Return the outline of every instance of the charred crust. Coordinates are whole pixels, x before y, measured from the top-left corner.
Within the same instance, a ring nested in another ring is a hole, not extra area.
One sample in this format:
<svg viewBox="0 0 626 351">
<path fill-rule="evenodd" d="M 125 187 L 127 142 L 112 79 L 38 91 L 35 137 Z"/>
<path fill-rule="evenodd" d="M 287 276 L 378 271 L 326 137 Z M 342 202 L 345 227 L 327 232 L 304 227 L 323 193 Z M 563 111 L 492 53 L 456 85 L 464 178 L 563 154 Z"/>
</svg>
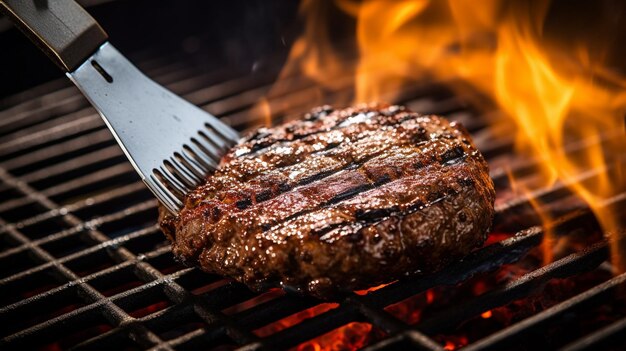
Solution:
<svg viewBox="0 0 626 351">
<path fill-rule="evenodd" d="M 466 216 L 465 212 L 461 211 L 458 215 L 458 217 L 457 217 L 459 221 L 459 222 L 463 223 L 467 221 L 467 214 Z"/>
<path fill-rule="evenodd" d="M 259 140 L 264 139 L 272 135 L 268 132 L 266 130 L 261 128 L 257 130 L 249 136 L 246 140 L 248 141 Z"/>
<path fill-rule="evenodd" d="M 441 199 L 447 195 L 443 192 L 438 190 L 436 190 L 428 193 L 427 198 L 428 202 L 432 202 L 430 203 L 437 201 Z"/>
<path fill-rule="evenodd" d="M 265 138 L 261 139 L 255 139 L 251 146 L 250 147 L 250 152 L 255 152 L 268 147 L 277 142 L 278 141 L 269 140 Z"/>
<path fill-rule="evenodd" d="M 310 263 L 313 261 L 313 257 L 311 253 L 307 250 L 305 249 L 301 251 L 300 255 L 300 259 L 305 263 Z"/>
<path fill-rule="evenodd" d="M 386 173 L 381 176 L 377 178 L 374 182 L 375 186 L 379 186 L 386 183 L 390 182 L 392 179 L 389 174 Z"/>
<path fill-rule="evenodd" d="M 376 233 L 376 234 L 372 236 L 372 241 L 375 245 L 376 244 L 382 241 L 383 239 L 383 238 L 380 234 Z"/>
<path fill-rule="evenodd" d="M 287 183 L 286 182 L 278 185 L 278 190 L 281 192 L 286 192 L 290 190 L 291 188 L 291 186 Z"/>
<path fill-rule="evenodd" d="M 332 150 L 333 149 L 343 144 L 339 142 L 329 142 L 324 149 L 324 151 Z"/>
<path fill-rule="evenodd" d="M 173 253 L 182 262 L 199 264 L 203 270 L 232 277 L 254 289 L 280 283 L 299 293 L 307 292 L 322 298 L 341 290 L 361 289 L 419 272 L 430 272 L 465 255 L 483 242 L 493 215 L 494 190 L 485 161 L 473 145 L 467 132 L 439 117 L 419 115 L 400 106 L 370 105 L 337 110 L 324 107 L 313 110 L 304 120 L 258 130 L 242 141 L 223 159 L 219 169 L 200 187 L 191 194 L 179 216 L 161 215 L 160 221 L 164 231 L 173 244 Z"/>
<path fill-rule="evenodd" d="M 353 197 L 358 194 L 370 189 L 372 189 L 372 185 L 368 184 L 364 184 L 347 190 L 338 194 L 325 203 L 324 205 L 329 205 L 337 203 L 345 199 Z"/>
<path fill-rule="evenodd" d="M 219 220 L 221 216 L 222 212 L 219 207 L 214 207 L 211 212 L 211 219 L 215 222 Z"/>
<path fill-rule="evenodd" d="M 298 185 L 306 185 L 326 177 L 327 176 L 336 172 L 330 171 L 326 171 L 322 172 L 316 173 L 308 177 L 306 177 L 302 179 L 298 182 Z"/>
<path fill-rule="evenodd" d="M 240 210 L 243 210 L 247 208 L 252 205 L 252 202 L 250 198 L 244 198 L 246 199 L 239 200 L 235 202 L 235 206 Z"/>
<path fill-rule="evenodd" d="M 268 189 L 266 189 L 256 194 L 255 199 L 256 202 L 262 202 L 270 199 L 272 195 L 272 191 Z"/>
<path fill-rule="evenodd" d="M 355 212 L 355 219 L 363 221 L 370 221 L 375 220 L 386 217 L 390 215 L 395 211 L 397 211 L 397 208 L 381 208 L 377 209 L 373 209 L 369 210 L 359 209 Z"/>
<path fill-rule="evenodd" d="M 452 164 L 458 162 L 460 162 L 461 159 L 466 156 L 465 151 L 459 144 L 451 149 L 448 150 L 443 153 L 441 157 L 441 163 L 444 164 Z"/>
<path fill-rule="evenodd" d="M 475 180 L 470 177 L 463 177 L 458 180 L 459 184 L 460 184 L 463 186 L 468 186 L 468 187 L 473 185 Z"/>
<path fill-rule="evenodd" d="M 426 164 L 419 160 L 417 161 L 413 164 L 413 168 L 418 169 L 424 168 L 426 165 Z"/>
<path fill-rule="evenodd" d="M 349 242 L 354 243 L 362 242 L 364 237 L 362 231 L 358 230 L 357 231 L 348 235 L 347 234 L 347 239 Z"/>
</svg>

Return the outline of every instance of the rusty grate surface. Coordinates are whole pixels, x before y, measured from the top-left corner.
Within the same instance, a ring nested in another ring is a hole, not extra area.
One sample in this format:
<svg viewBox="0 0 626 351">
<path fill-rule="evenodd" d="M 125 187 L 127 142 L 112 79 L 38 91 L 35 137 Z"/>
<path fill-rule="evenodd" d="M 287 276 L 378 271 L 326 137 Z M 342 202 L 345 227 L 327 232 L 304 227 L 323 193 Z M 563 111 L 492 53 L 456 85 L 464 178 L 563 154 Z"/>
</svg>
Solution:
<svg viewBox="0 0 626 351">
<path fill-rule="evenodd" d="M 436 312 L 413 323 L 394 316 L 389 307 L 441 287 L 461 286 L 478 275 L 487 279 L 501 268 L 520 260 L 540 245 L 545 234 L 532 210 L 528 196 L 512 196 L 509 172 L 532 178 L 536 170 L 536 161 L 519 159 L 512 154 L 512 140 L 494 134 L 481 116 L 441 87 L 432 85 L 410 87 L 400 93 L 398 101 L 419 112 L 441 114 L 462 122 L 473 133 L 476 143 L 489 160 L 498 195 L 495 229 L 509 233 L 441 272 L 403 280 L 366 294 L 350 294 L 320 314 L 272 333 L 260 334 L 258 330 L 323 302 L 274 290 L 258 295 L 239 283 L 175 264 L 166 240 L 156 225 L 156 202 L 140 181 L 94 110 L 70 83 L 60 80 L 2 101 L 0 117 L 0 328 L 3 348 L 84 349 L 98 348 L 179 350 L 196 349 L 288 349 L 353 322 L 365 323 L 377 331 L 378 337 L 361 346 L 369 350 L 411 349 L 441 350 L 452 348 L 438 336 L 454 330 L 485 313 L 540 293 L 553 280 L 566 280 L 591 271 L 607 271 L 608 246 L 603 240 L 534 268 L 474 296 L 445 304 Z M 546 345 L 547 330 L 622 300 L 616 293 L 623 289 L 626 275 L 608 276 L 605 280 L 495 331 L 490 331 L 464 347 L 473 350 L 514 348 L 531 339 L 540 345 L 571 350 L 589 349 L 623 340 L 626 315 L 555 341 Z M 252 75 L 235 69 L 223 69 L 214 74 L 199 73 L 194 66 L 174 57 L 142 60 L 139 66 L 161 83 L 241 130 L 263 123 L 264 118 L 254 106 L 269 90 L 277 72 L 269 71 Z M 551 229 L 560 237 L 599 232 L 593 215 L 561 184 L 534 192 L 531 197 L 553 205 L 558 216 Z M 293 77 L 274 86 L 271 102 L 278 119 L 297 115 L 311 108 L 311 95 L 319 96 L 319 89 L 302 77 Z M 606 201 L 606 207 L 624 203 L 626 194 Z M 589 146 L 581 142 L 570 146 L 571 153 Z M 582 176 L 592 180 L 601 170 L 593 170 Z M 326 91 L 329 97 L 340 91 Z"/>
</svg>

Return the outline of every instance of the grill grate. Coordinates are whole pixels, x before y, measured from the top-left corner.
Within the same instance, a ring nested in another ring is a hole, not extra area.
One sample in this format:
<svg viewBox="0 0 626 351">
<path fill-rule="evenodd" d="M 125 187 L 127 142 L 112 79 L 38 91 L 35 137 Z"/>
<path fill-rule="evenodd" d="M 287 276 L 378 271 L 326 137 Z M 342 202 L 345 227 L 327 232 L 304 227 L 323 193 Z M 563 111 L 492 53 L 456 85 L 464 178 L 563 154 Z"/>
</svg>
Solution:
<svg viewBox="0 0 626 351">
<path fill-rule="evenodd" d="M 164 237 L 156 225 L 156 202 L 138 178 L 96 113 L 72 86 L 62 82 L 49 83 L 36 94 L 28 92 L 6 100 L 0 113 L 0 280 L 0 323 L 4 347 L 18 349 L 33 345 L 50 349 L 107 347 L 112 348 L 178 350 L 221 346 L 223 350 L 242 346 L 245 350 L 289 348 L 353 322 L 368 322 L 385 337 L 369 346 L 368 350 L 413 348 L 439 351 L 444 347 L 433 337 L 483 313 L 536 293 L 551 280 L 571 277 L 607 264 L 608 250 L 605 240 L 568 255 L 466 301 L 450 304 L 439 313 L 412 326 L 389 314 L 385 308 L 440 286 L 452 286 L 519 260 L 541 243 L 544 233 L 526 197 L 506 196 L 510 186 L 503 162 L 516 174 L 532 177 L 538 161 L 518 159 L 511 153 L 513 141 L 495 137 L 484 120 L 443 88 L 431 85 L 410 87 L 402 91 L 398 101 L 420 112 L 444 114 L 464 123 L 491 164 L 494 181 L 499 189 L 495 227 L 518 233 L 486 246 L 441 272 L 397 282 L 365 295 L 349 294 L 327 311 L 263 338 L 253 331 L 319 304 L 318 300 L 273 290 L 260 296 L 240 284 L 175 264 Z M 264 122 L 264 115 L 253 106 L 272 88 L 273 99 L 268 100 L 278 120 L 295 116 L 311 107 L 312 96 L 319 96 L 320 89 L 302 77 L 291 77 L 272 86 L 277 70 L 252 75 L 235 68 L 206 75 L 177 57 L 145 58 L 139 66 L 158 81 L 241 130 Z M 542 329 L 577 311 L 607 302 L 624 285 L 626 275 L 619 275 L 466 346 L 470 350 L 506 348 L 528 335 L 538 336 Z M 576 200 L 564 183 L 534 192 L 531 196 L 553 205 L 560 216 L 551 229 L 560 235 L 570 235 L 574 230 L 592 233 L 598 230 L 593 214 Z M 563 346 L 570 350 L 587 349 L 617 340 L 626 326 L 625 319 L 619 319 Z M 338 78 L 337 91 L 325 92 L 329 97 L 350 87 L 350 77 Z M 606 207 L 625 203 L 625 193 L 606 202 Z M 578 142 L 567 149 L 574 153 L 589 146 Z M 580 177 L 591 180 L 603 170 L 592 170 Z M 605 139 L 619 136 L 606 134 Z"/>
</svg>

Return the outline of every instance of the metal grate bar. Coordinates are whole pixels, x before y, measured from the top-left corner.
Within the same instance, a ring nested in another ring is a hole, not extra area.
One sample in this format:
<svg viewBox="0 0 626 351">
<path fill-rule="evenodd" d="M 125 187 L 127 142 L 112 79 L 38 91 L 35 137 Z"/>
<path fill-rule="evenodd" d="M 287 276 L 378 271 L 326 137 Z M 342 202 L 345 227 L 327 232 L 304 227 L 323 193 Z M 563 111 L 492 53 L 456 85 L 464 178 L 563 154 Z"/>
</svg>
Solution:
<svg viewBox="0 0 626 351">
<path fill-rule="evenodd" d="M 592 333 L 585 337 L 577 340 L 572 343 L 565 346 L 560 350 L 564 351 L 595 350 L 607 348 L 611 349 L 616 346 L 624 343 L 624 332 L 626 329 L 626 318 L 623 318 L 597 331 Z"/>
<path fill-rule="evenodd" d="M 510 347 L 512 343 L 523 338 L 533 331 L 544 326 L 549 322 L 575 310 L 585 304 L 588 304 L 605 296 L 612 292 L 617 288 L 623 286 L 626 282 L 626 273 L 621 275 L 594 287 L 584 292 L 545 310 L 520 322 L 489 336 L 466 347 L 465 350 L 478 350 Z M 593 338 L 590 334 L 589 338 Z"/>
<path fill-rule="evenodd" d="M 115 142 L 111 137 L 110 131 L 103 129 L 86 134 L 79 138 L 70 140 L 56 144 L 54 148 L 48 148 L 35 151 L 15 157 L 5 161 L 0 162 L 0 166 L 9 171 L 26 167 L 36 168 L 37 163 L 51 159 L 60 157 L 71 154 L 82 149 L 93 147 L 109 145 L 113 145 Z"/>
<path fill-rule="evenodd" d="M 135 182 L 128 185 L 116 188 L 108 192 L 99 194 L 89 198 L 80 200 L 74 203 L 65 206 L 60 210 L 53 209 L 40 214 L 18 222 L 7 225 L 19 228 L 25 228 L 39 223 L 48 220 L 55 218 L 62 215 L 66 212 L 76 212 L 82 210 L 133 194 L 140 195 L 136 192 L 143 192 L 148 195 L 144 184 L 140 182 Z M 61 235 L 66 231 L 61 231 L 56 234 L 52 234 L 41 239 L 34 240 L 35 243 L 44 243 L 55 240 L 56 235 Z M 3 257 L 3 253 L 0 253 L 0 257 Z M 4 230 L 0 229 L 0 233 Z"/>
<path fill-rule="evenodd" d="M 247 346 L 242 350 L 279 349 L 286 349 L 325 333 L 331 331 L 348 323 L 362 320 L 362 316 L 351 306 L 341 304 L 340 306 L 318 315 L 314 318 L 307 319 L 299 323 L 294 326 L 275 333 L 259 342 Z"/>
<path fill-rule="evenodd" d="M 392 350 L 437 350 L 442 351 L 445 349 L 438 344 L 436 344 L 426 348 L 422 345 L 430 343 L 430 340 L 423 340 L 423 334 L 414 331 L 411 330 L 403 332 L 395 336 L 383 340 L 373 345 L 364 348 L 363 351 Z"/>
<path fill-rule="evenodd" d="M 90 301 L 106 304 L 106 316 L 114 323 L 119 325 L 131 318 L 123 310 L 113 304 L 94 288 L 85 283 L 80 281 L 79 277 L 69 269 L 40 247 L 29 242 L 28 238 L 23 235 L 13 228 L 8 228 L 7 232 L 17 240 L 25 244 L 29 244 L 31 252 L 43 260 L 51 263 L 60 274 L 70 281 L 75 282 L 82 291 L 82 295 Z M 133 333 L 137 340 L 146 345 L 157 344 L 161 341 L 155 334 L 145 328 L 141 328 Z M 23 183 L 19 183 L 9 175 L 2 169 L 0 169 L 0 179 L 6 183 L 12 184 L 18 189 L 25 193 L 36 194 L 34 190 Z M 37 329 L 32 328 L 17 333 L 7 337 L 5 340 L 7 342 L 24 340 L 26 336 Z M 55 207 L 52 202 L 41 196 L 36 196 L 39 201 L 51 209 Z M 67 221 L 71 223 L 77 223 L 78 219 L 66 215 Z M 39 325 L 54 326 L 54 319 Z"/>
<path fill-rule="evenodd" d="M 393 335 L 406 331 L 407 325 L 395 318 L 385 311 L 376 307 L 368 305 L 365 299 L 357 295 L 353 295 L 345 300 L 343 304 L 353 305 L 366 319 L 382 329 L 387 333 Z M 442 348 L 438 343 L 419 331 L 414 330 L 412 333 L 412 337 L 413 343 L 421 349 L 426 350 L 439 350 Z"/>
<path fill-rule="evenodd" d="M 36 302 L 41 299 L 48 298 L 53 295 L 62 293 L 65 290 L 75 285 L 76 281 L 71 281 L 67 283 L 47 292 L 46 294 L 41 294 L 28 299 L 22 300 L 0 309 L 0 314 L 13 314 L 28 304 Z M 157 285 L 162 285 L 167 280 L 174 279 L 183 276 L 188 273 L 190 268 L 168 275 L 160 280 L 151 281 L 137 288 L 128 290 L 106 298 L 106 299 L 114 302 L 135 293 L 139 293 Z M 138 260 L 122 262 L 116 266 L 105 269 L 84 277 L 78 280 L 87 284 L 98 279 L 111 276 L 112 274 L 125 269 L 132 268 L 136 265 Z M 74 311 L 68 313 L 62 316 L 58 317 L 59 321 L 63 321 L 67 318 L 69 318 L 74 314 L 78 314 L 100 308 L 103 302 L 99 300 L 88 304 Z M 149 258 L 156 257 L 165 253 L 170 253 L 166 248 L 155 251 L 144 257 Z M 61 264 L 68 261 L 56 260 Z"/>
<path fill-rule="evenodd" d="M 507 172 L 512 172 L 514 175 L 519 176 L 527 175 L 535 171 L 539 165 L 544 161 L 540 158 L 531 158 L 533 159 L 520 160 L 515 163 L 517 164 L 509 169 L 502 168 L 502 167 L 492 170 L 490 174 L 496 184 L 507 180 L 508 176 Z M 615 139 L 621 137 L 622 135 L 621 131 L 607 131 L 599 135 L 593 137 L 571 142 L 565 145 L 563 149 L 569 154 L 573 154 L 589 148 L 597 146 Z"/>
<path fill-rule="evenodd" d="M 26 174 L 20 177 L 22 180 L 31 184 L 42 180 L 82 168 L 86 168 L 105 161 L 111 161 L 124 156 L 118 145 L 112 145 L 92 152 L 90 152 L 63 162 L 57 163 Z M 123 157 L 119 161 L 126 161 Z"/>
<path fill-rule="evenodd" d="M 522 297 L 530 295 L 550 279 L 572 276 L 596 267 L 608 258 L 607 243 L 601 242 L 582 252 L 573 254 L 527 274 L 501 288 L 486 293 L 474 299 L 470 302 L 457 306 L 452 306 L 435 317 L 417 325 L 416 329 L 430 334 L 440 332 L 462 321 L 481 314 L 481 313 L 506 304 Z"/>
<path fill-rule="evenodd" d="M 583 172 L 565 182 L 560 181 L 555 185 L 537 189 L 528 193 L 527 196 L 515 198 L 500 205 L 496 205 L 496 216 L 504 216 L 510 213 L 517 211 L 520 207 L 529 205 L 530 199 L 538 200 L 542 202 L 548 202 L 555 201 L 568 195 L 572 195 L 570 188 L 570 186 L 579 182 L 588 181 L 601 176 L 610 170 L 614 169 L 622 164 L 626 163 L 626 157 L 622 156 L 615 162 L 608 166 L 599 167 L 594 169 Z M 496 217 L 495 222 L 499 221 Z"/>
<path fill-rule="evenodd" d="M 175 301 L 192 300 L 201 317 L 209 321 L 222 318 L 223 324 L 239 343 L 255 341 L 256 337 L 248 332 L 239 330 L 229 322 L 218 312 L 209 310 L 201 299 L 195 299 L 184 289 L 173 281 L 167 280 L 167 286 L 166 290 Z M 11 184 L 25 194 L 29 194 L 37 199 L 39 203 L 51 210 L 58 209 L 57 205 L 25 184 L 17 181 L 7 174 L 4 170 L 0 169 L 0 179 L 5 183 Z M 130 251 L 119 247 L 114 250 L 115 255 L 127 261 L 134 261 L 136 269 L 143 274 L 154 279 L 164 279 L 163 275 L 157 270 L 145 262 L 138 260 Z M 141 342 L 153 345 L 163 343 L 157 336 L 140 324 L 139 330 L 130 330 L 131 335 Z M 34 250 L 46 261 L 55 262 L 55 266 L 65 274 L 70 281 L 80 280 L 78 276 L 61 264 L 53 257 L 37 246 L 31 244 Z M 117 326 L 133 318 L 107 300 L 106 315 L 110 317 Z M 54 319 L 22 332 L 27 334 L 44 331 L 54 326 Z M 97 301 L 105 298 L 98 291 L 85 283 L 81 283 L 85 290 L 86 294 L 96 297 L 92 300 Z M 108 237 L 94 229 L 89 229 L 87 232 L 91 238 L 101 242 L 106 242 Z M 69 224 L 75 226 L 81 225 L 80 220 L 72 215 L 67 214 L 62 217 Z M 18 333 L 6 339 L 7 341 L 20 340 L 22 334 Z M 15 238 L 25 243 L 29 241 L 24 235 L 20 235 Z M 17 233 L 14 228 L 8 230 L 12 233 Z"/>
<path fill-rule="evenodd" d="M 115 221 L 122 220 L 137 212 L 144 211 L 150 209 L 156 209 L 156 204 L 154 200 L 148 200 L 118 212 L 99 217 L 86 222 L 82 222 L 51 236 L 57 236 L 51 240 L 48 236 L 40 240 L 34 241 L 29 241 L 22 247 L 17 247 L 11 250 L 14 251 L 18 251 L 27 248 L 29 244 L 36 244 L 38 245 L 49 242 L 56 239 L 80 233 L 86 230 L 95 229 L 102 225 Z M 6 282 L 14 278 L 10 277 L 0 281 L 1 282 Z M 67 216 L 68 211 L 62 211 L 63 215 L 60 216 Z M 7 229 L 15 228 L 15 226 L 7 225 Z M 99 244 L 107 243 L 112 240 L 107 240 L 104 242 L 99 242 Z M 2 252 L 2 257 L 11 256 Z"/>
<path fill-rule="evenodd" d="M 52 263 L 56 270 L 67 279 L 73 281 L 81 291 L 81 296 L 91 301 L 101 304 L 107 304 L 106 315 L 115 323 L 119 325 L 129 318 L 127 314 L 118 307 L 111 303 L 95 289 L 84 283 L 80 282 L 79 277 L 75 275 L 72 271 L 58 262 L 50 255 L 36 245 L 31 245 L 31 252 L 39 257 Z M 133 333 L 138 340 L 146 346 L 154 344 L 159 344 L 160 340 L 157 336 L 145 328 L 141 328 Z M 13 342 L 19 345 L 20 341 L 24 342 L 36 328 L 27 329 L 6 337 L 3 343 L 9 343 Z M 28 243 L 28 239 L 15 230 L 10 229 L 8 232 L 16 239 Z M 44 323 L 48 326 L 55 326 L 56 318 Z M 54 327 L 53 330 L 48 333 L 54 332 Z M 12 347 L 18 346 L 14 344 Z"/>
</svg>

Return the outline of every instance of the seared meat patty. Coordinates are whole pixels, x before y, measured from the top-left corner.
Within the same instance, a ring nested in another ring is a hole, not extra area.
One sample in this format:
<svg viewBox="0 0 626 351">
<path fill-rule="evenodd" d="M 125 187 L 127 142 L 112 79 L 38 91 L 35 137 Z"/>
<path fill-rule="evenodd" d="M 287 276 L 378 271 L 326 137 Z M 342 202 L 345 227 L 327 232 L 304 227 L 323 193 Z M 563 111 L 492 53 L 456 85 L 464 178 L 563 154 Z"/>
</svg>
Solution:
<svg viewBox="0 0 626 351">
<path fill-rule="evenodd" d="M 323 107 L 315 109 L 301 120 L 286 123 L 272 128 L 261 128 L 245 138 L 224 157 L 219 168 L 203 185 L 187 196 L 184 208 L 177 217 L 161 208 L 161 225 L 173 245 L 173 254 L 185 263 L 199 265 L 203 270 L 229 276 L 255 289 L 280 284 L 321 297 L 327 297 L 335 291 L 362 289 L 420 272 L 430 272 L 464 256 L 484 242 L 494 214 L 494 187 L 485 161 L 463 128 L 440 117 L 420 115 L 400 106 L 366 105 L 340 110 Z"/>
</svg>

